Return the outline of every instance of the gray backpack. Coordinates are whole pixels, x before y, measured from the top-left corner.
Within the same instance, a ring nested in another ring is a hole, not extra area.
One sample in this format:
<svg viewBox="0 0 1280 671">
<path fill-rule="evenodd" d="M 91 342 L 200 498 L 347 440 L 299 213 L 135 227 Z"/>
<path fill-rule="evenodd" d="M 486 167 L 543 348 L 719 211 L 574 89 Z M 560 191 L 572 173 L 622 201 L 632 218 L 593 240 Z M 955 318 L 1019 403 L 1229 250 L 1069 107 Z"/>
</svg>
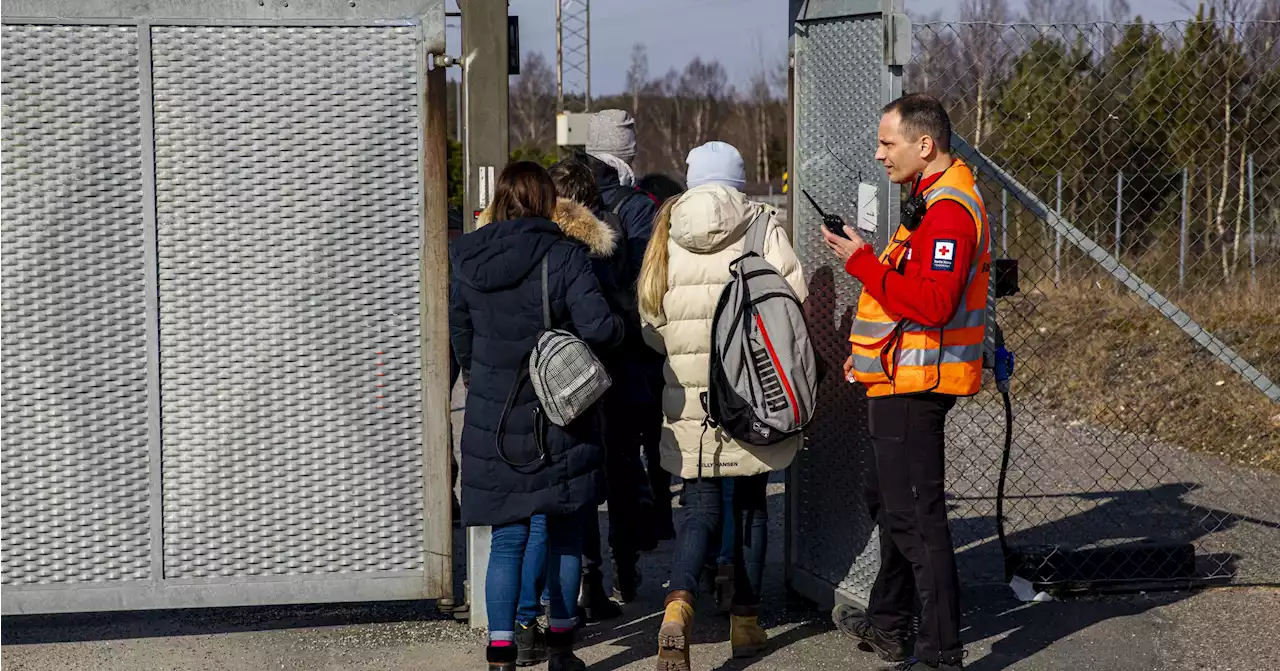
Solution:
<svg viewBox="0 0 1280 671">
<path fill-rule="evenodd" d="M 530 380 L 542 407 L 542 411 L 551 422 L 559 426 L 566 426 L 581 415 L 605 393 L 611 384 L 611 379 L 598 359 L 587 344 L 570 332 L 552 328 L 549 297 L 547 260 L 544 255 L 541 270 L 542 298 L 544 329 L 531 353 L 528 367 Z"/>
<path fill-rule="evenodd" d="M 733 438 L 746 444 L 764 446 L 775 444 L 800 433 L 813 417 L 817 396 L 818 370 L 801 303 L 783 276 L 763 256 L 769 218 L 767 209 L 756 216 L 747 229 L 744 253 L 730 264 L 731 278 L 722 291 L 713 319 L 709 391 L 701 396 L 709 427 L 718 427 Z"/>
<path fill-rule="evenodd" d="M 549 456 L 544 444 L 545 420 L 563 428 L 582 415 L 603 396 L 611 385 L 611 379 L 598 359 L 585 342 L 570 332 L 552 327 L 550 307 L 547 257 L 541 260 L 541 288 L 544 329 L 533 348 L 525 357 L 505 404 L 499 423 L 495 446 L 501 459 L 513 467 L 533 466 Z M 523 462 L 512 461 L 506 454 L 503 446 L 506 421 L 526 380 L 530 381 L 540 405 L 535 410 L 535 437 L 539 454 L 532 460 Z"/>
</svg>

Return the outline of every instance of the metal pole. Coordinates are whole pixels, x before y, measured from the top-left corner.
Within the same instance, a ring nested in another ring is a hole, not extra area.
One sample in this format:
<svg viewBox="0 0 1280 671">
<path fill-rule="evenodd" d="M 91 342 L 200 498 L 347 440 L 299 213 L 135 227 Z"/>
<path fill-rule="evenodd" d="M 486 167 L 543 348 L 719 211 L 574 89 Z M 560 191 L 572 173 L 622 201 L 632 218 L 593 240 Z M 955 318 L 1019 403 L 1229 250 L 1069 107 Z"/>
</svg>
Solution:
<svg viewBox="0 0 1280 671">
<path fill-rule="evenodd" d="M 509 160 L 509 122 L 508 3 L 504 0 L 461 0 L 463 9 L 462 38 L 463 52 L 468 59 L 463 69 L 465 96 L 465 122 L 464 167 L 466 174 L 464 198 L 464 230 L 474 230 L 475 215 L 488 206 L 498 175 Z"/>
<path fill-rule="evenodd" d="M 557 103 L 556 110 L 558 115 L 564 111 L 563 80 L 563 42 L 562 35 L 563 31 L 562 20 L 562 8 L 563 0 L 556 0 L 556 95 Z"/>
<path fill-rule="evenodd" d="M 497 177 L 509 159 L 509 119 L 508 0 L 460 0 L 464 18 L 462 46 L 467 59 L 463 70 L 466 114 L 465 123 L 465 155 L 466 185 L 464 213 L 464 230 L 474 230 L 476 215 L 489 205 Z M 466 589 L 469 624 L 473 629 L 488 626 L 488 616 L 484 598 L 491 529 L 486 526 L 467 527 L 467 574 Z"/>
<path fill-rule="evenodd" d="M 1056 230 L 1054 232 L 1054 279 L 1055 285 L 1060 285 L 1061 281 L 1060 268 L 1061 270 L 1061 233 Z M 1056 199 L 1055 210 L 1061 217 L 1062 211 L 1062 177 L 1059 171 L 1056 176 Z"/>
<path fill-rule="evenodd" d="M 586 28 L 585 26 L 586 38 L 586 54 L 585 58 L 586 74 L 584 112 L 591 112 L 591 68 L 590 45 L 590 0 L 583 0 L 585 4 Z"/>
<path fill-rule="evenodd" d="M 1002 243 L 1001 244 L 1003 254 L 1007 257 L 1008 253 L 1007 236 L 1008 225 L 1007 224 L 1007 191 L 1002 189 L 1001 236 Z"/>
<path fill-rule="evenodd" d="M 420 235 L 420 357 L 422 389 L 422 437 L 424 561 L 426 565 L 426 594 L 444 595 L 443 602 L 454 598 L 451 454 L 452 442 L 450 418 L 448 300 L 448 212 L 447 89 L 446 68 L 437 64 L 426 73 L 425 114 L 423 145 L 423 219 Z"/>
<path fill-rule="evenodd" d="M 1188 182 L 1188 170 L 1185 166 L 1182 171 L 1182 187 L 1180 221 L 1179 254 L 1178 271 L 1180 288 L 1184 287 L 1185 275 L 1185 261 L 1187 241 L 1187 224 L 1188 214 L 1187 210 Z"/>
<path fill-rule="evenodd" d="M 1122 197 L 1123 183 L 1123 172 L 1117 174 L 1116 184 L 1117 194 L 1115 213 L 1114 248 L 1114 257 L 1119 258 L 1121 254 L 1121 237 L 1122 233 L 1121 228 L 1123 196 Z"/>
<path fill-rule="evenodd" d="M 1256 286 L 1256 257 L 1255 234 L 1255 219 L 1254 162 L 1252 153 L 1248 158 L 1248 187 L 1249 209 L 1249 238 L 1250 260 L 1250 277 L 1252 286 Z"/>
</svg>

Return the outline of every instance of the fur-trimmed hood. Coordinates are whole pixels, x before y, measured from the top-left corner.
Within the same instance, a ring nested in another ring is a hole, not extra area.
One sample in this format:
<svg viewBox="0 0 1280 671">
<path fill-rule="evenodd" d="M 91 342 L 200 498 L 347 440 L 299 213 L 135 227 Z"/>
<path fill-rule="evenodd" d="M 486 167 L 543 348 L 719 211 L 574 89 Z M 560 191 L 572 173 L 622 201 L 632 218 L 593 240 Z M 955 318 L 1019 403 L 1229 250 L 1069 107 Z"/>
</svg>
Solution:
<svg viewBox="0 0 1280 671">
<path fill-rule="evenodd" d="M 617 248 L 619 233 L 592 213 L 590 209 L 574 201 L 558 197 L 552 219 L 565 235 L 586 245 L 591 255 L 600 258 L 610 258 Z M 490 208 L 486 208 L 479 215 L 476 222 L 477 229 L 487 225 L 492 221 Z"/>
</svg>

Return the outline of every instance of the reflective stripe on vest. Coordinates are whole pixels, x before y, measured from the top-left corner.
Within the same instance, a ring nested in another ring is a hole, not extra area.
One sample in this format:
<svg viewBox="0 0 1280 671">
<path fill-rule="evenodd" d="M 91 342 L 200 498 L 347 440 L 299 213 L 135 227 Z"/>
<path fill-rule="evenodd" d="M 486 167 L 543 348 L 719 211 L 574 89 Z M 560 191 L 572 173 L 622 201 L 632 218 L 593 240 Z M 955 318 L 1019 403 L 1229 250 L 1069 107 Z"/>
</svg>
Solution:
<svg viewBox="0 0 1280 671">
<path fill-rule="evenodd" d="M 924 192 L 926 207 L 945 199 L 957 202 L 973 217 L 977 231 L 977 246 L 967 274 L 965 289 L 955 313 L 943 328 L 928 327 L 888 312 L 864 289 L 859 299 L 858 310 L 849 339 L 852 345 L 854 377 L 867 387 L 869 397 L 930 391 L 959 396 L 975 394 L 981 385 L 990 266 L 990 239 L 984 203 L 977 190 L 973 174 L 963 161 L 955 159 L 944 175 Z M 879 258 L 886 266 L 898 268 L 912 234 L 901 226 Z"/>
</svg>

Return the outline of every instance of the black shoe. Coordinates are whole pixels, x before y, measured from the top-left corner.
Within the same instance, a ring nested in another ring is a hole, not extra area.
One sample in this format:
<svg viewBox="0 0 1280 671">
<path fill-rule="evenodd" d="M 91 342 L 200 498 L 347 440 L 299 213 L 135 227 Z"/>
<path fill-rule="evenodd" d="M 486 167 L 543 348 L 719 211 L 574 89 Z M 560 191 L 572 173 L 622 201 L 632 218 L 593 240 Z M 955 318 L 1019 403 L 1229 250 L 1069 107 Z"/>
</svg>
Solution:
<svg viewBox="0 0 1280 671">
<path fill-rule="evenodd" d="M 486 647 L 486 653 L 487 667 L 489 671 L 515 671 L 517 655 L 517 649 L 513 646 L 507 646 L 497 647 L 490 645 Z"/>
<path fill-rule="evenodd" d="M 729 612 L 732 606 L 735 587 L 735 572 L 733 564 L 725 565 L 718 565 L 713 585 L 713 592 L 715 596 L 717 612 L 724 614 Z"/>
<path fill-rule="evenodd" d="M 905 636 L 877 629 L 870 622 L 864 611 L 855 607 L 844 605 L 837 605 L 832 614 L 833 621 L 839 631 L 859 640 L 859 649 L 876 653 L 883 660 L 889 662 L 915 662 L 909 659 Z M 924 671 L 925 666 L 911 671 Z M 909 667 L 899 667 L 904 669 Z"/>
<path fill-rule="evenodd" d="M 517 666 L 529 666 L 539 664 L 548 659 L 548 650 L 544 632 L 536 620 L 528 625 L 516 621 L 515 641 L 517 654 L 515 662 Z"/>
<path fill-rule="evenodd" d="M 578 599 L 578 609 L 582 622 L 591 623 L 616 618 L 622 614 L 621 609 L 618 604 L 611 600 L 603 585 L 603 576 L 598 568 L 584 568 Z"/>
<path fill-rule="evenodd" d="M 586 664 L 573 653 L 574 641 L 574 632 L 548 632 L 546 640 L 549 653 L 548 664 L 548 671 L 586 671 Z"/>
<path fill-rule="evenodd" d="M 641 580 L 640 572 L 634 560 L 619 562 L 615 560 L 613 564 L 613 599 L 620 604 L 632 603 L 636 597 L 636 593 Z"/>
</svg>

